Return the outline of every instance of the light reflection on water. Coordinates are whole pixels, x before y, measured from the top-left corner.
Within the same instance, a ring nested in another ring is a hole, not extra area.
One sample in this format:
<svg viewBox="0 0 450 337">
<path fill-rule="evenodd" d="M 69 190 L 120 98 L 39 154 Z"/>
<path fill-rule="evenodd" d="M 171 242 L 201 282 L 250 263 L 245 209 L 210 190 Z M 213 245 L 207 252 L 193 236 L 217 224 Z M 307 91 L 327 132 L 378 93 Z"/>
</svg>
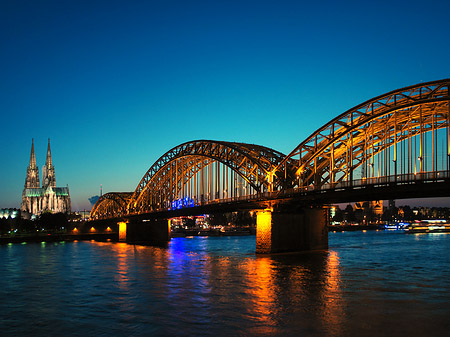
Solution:
<svg viewBox="0 0 450 337">
<path fill-rule="evenodd" d="M 278 336 L 293 335 L 316 336 L 371 336 L 375 334 L 386 336 L 439 336 L 447 334 L 450 296 L 450 262 L 447 255 L 450 247 L 450 235 L 430 236 L 415 236 L 402 233 L 369 232 L 330 233 L 330 247 L 329 251 L 269 256 L 254 255 L 255 237 L 174 238 L 167 248 L 129 245 L 122 243 L 76 242 L 0 246 L 0 332 L 10 335 L 62 335 L 148 336 L 153 335 L 205 335 Z"/>
</svg>

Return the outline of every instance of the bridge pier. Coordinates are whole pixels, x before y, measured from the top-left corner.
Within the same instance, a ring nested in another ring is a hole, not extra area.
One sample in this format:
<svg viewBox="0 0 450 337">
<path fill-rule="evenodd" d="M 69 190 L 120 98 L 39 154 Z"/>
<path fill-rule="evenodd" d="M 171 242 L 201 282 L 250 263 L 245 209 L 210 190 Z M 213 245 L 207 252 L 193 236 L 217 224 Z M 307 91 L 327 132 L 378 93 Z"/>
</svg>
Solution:
<svg viewBox="0 0 450 337">
<path fill-rule="evenodd" d="M 325 208 L 305 208 L 296 212 L 275 212 L 271 210 L 257 211 L 257 223 L 256 254 L 264 254 L 286 252 L 295 252 L 328 249 L 328 210 Z"/>
<path fill-rule="evenodd" d="M 121 222 L 119 224 L 119 241 L 138 244 L 148 244 L 163 245 L 170 241 L 170 220 L 164 219 L 151 219 L 153 220 Z"/>
</svg>

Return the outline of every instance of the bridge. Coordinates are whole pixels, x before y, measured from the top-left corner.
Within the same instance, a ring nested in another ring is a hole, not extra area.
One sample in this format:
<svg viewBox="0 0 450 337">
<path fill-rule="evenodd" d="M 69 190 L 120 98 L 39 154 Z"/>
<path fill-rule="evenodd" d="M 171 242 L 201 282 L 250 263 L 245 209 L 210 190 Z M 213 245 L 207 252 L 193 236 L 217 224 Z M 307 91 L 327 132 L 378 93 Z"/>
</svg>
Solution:
<svg viewBox="0 0 450 337">
<path fill-rule="evenodd" d="M 103 195 L 92 208 L 91 217 L 95 221 L 107 220 L 119 222 L 122 227 L 121 238 L 134 242 L 140 238 L 170 240 L 170 217 L 242 210 L 257 211 L 257 252 L 264 253 L 327 248 L 328 244 L 327 227 L 327 205 L 335 203 L 404 198 L 450 196 L 450 78 L 401 88 L 373 98 L 343 113 L 318 129 L 287 155 L 267 147 L 252 144 L 207 140 L 190 141 L 175 147 L 164 154 L 150 167 L 133 192 L 113 192 Z"/>
</svg>

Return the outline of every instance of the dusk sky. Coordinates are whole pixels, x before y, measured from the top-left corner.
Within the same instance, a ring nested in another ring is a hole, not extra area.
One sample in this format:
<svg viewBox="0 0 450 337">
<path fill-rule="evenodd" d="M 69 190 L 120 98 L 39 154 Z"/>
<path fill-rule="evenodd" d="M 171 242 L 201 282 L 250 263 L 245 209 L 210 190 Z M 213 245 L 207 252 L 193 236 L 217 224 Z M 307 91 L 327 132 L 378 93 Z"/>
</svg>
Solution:
<svg viewBox="0 0 450 337">
<path fill-rule="evenodd" d="M 102 183 L 104 192 L 133 191 L 150 166 L 168 150 L 189 140 L 208 139 L 252 143 L 267 146 L 287 154 L 311 133 L 339 114 L 371 98 L 402 87 L 450 77 L 450 1 L 248 1 L 122 1 L 0 0 L 0 90 L 1 132 L 0 207 L 20 207 L 33 138 L 41 179 L 48 138 L 50 139 L 57 186 L 69 185 L 73 210 L 90 209 L 89 197 L 99 194 Z"/>
</svg>

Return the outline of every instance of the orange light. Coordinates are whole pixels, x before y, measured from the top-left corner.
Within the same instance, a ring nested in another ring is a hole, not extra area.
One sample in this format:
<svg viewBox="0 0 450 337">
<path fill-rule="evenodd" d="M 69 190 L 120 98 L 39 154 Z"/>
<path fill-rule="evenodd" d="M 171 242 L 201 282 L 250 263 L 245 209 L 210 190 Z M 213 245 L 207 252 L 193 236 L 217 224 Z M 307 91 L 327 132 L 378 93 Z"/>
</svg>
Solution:
<svg viewBox="0 0 450 337">
<path fill-rule="evenodd" d="M 73 232 L 78 232 L 78 230 L 75 226 L 73 229 Z"/>
<path fill-rule="evenodd" d="M 119 222 L 119 241 L 126 241 L 127 223 L 125 222 Z"/>
<path fill-rule="evenodd" d="M 107 230 L 108 232 L 112 230 L 111 229 L 109 226 L 106 228 L 106 232 Z"/>
<path fill-rule="evenodd" d="M 271 248 L 272 226 L 272 215 L 271 211 L 262 211 L 257 213 L 257 242 L 256 253 L 270 253 Z"/>
<path fill-rule="evenodd" d="M 94 232 L 97 230 L 93 227 L 91 227 L 90 232 Z"/>
</svg>

